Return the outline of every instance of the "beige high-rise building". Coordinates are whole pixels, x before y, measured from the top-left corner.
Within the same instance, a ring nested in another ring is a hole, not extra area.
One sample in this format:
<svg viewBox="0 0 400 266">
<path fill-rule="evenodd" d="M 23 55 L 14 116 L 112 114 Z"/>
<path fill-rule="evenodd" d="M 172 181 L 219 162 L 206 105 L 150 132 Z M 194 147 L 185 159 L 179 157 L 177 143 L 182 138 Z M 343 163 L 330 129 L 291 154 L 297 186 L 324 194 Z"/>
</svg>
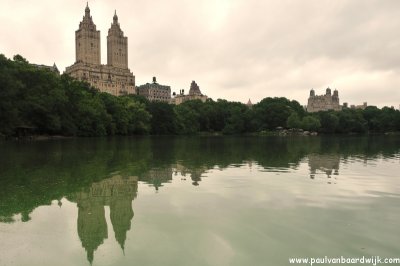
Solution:
<svg viewBox="0 0 400 266">
<path fill-rule="evenodd" d="M 82 20 L 79 25 L 79 29 L 75 33 L 76 58 L 76 62 L 82 62 L 95 65 L 101 65 L 101 48 L 100 31 L 96 29 L 96 26 L 93 22 L 88 4 L 85 9 L 85 14 Z"/>
<path fill-rule="evenodd" d="M 89 6 L 87 5 L 85 9 L 85 15 L 79 25 L 79 29 L 75 33 L 76 55 L 76 59 L 74 64 L 66 68 L 65 73 L 76 79 L 88 82 L 92 86 L 98 89 L 102 92 L 107 92 L 116 96 L 136 93 L 135 80 L 135 76 L 130 71 L 128 67 L 128 40 L 121 29 L 116 12 L 114 14 L 113 21 L 108 32 L 107 41 L 107 65 L 101 65 L 101 48 L 100 31 L 96 27 L 90 14 Z"/>
<path fill-rule="evenodd" d="M 107 41 L 107 65 L 116 67 L 121 68 L 128 68 L 128 41 L 126 36 L 125 38 L 123 31 L 122 31 L 118 22 L 118 18 L 115 11 L 114 17 L 113 18 L 113 22 L 108 32 Z"/>
</svg>

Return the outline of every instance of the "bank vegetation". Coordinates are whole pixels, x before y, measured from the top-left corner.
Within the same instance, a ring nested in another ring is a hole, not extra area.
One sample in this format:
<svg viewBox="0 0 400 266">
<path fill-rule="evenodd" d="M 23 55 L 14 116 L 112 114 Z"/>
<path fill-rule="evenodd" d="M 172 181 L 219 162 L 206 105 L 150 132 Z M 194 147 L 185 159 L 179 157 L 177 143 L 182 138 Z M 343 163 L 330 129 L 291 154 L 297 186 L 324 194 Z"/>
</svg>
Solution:
<svg viewBox="0 0 400 266">
<path fill-rule="evenodd" d="M 6 137 L 17 136 L 23 134 L 73 136 L 101 136 L 146 134 L 163 135 L 196 134 L 202 132 L 208 134 L 257 134 L 274 131 L 278 128 L 294 128 L 322 133 L 387 133 L 400 131 L 400 111 L 393 108 L 369 106 L 364 110 L 356 109 L 347 109 L 314 113 L 307 113 L 298 102 L 283 97 L 277 98 L 265 98 L 250 108 L 243 103 L 224 100 L 190 101 L 177 105 L 160 102 L 150 102 L 138 95 L 115 96 L 100 92 L 86 83 L 75 80 L 65 75 L 59 75 L 49 70 L 30 65 L 21 55 L 17 55 L 11 60 L 0 54 L 0 136 Z"/>
</svg>

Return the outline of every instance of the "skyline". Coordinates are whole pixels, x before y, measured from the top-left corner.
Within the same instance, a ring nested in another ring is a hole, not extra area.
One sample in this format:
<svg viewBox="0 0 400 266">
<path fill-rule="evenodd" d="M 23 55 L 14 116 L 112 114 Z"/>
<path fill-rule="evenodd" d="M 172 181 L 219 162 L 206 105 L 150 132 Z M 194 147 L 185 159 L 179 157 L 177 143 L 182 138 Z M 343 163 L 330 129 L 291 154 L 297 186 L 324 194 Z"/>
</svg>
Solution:
<svg viewBox="0 0 400 266">
<path fill-rule="evenodd" d="M 219 98 L 246 103 L 249 98 L 255 103 L 266 97 L 286 97 L 306 106 L 310 89 L 314 89 L 317 95 L 323 95 L 327 87 L 338 89 L 341 104 L 345 102 L 357 105 L 367 102 L 371 105 L 399 107 L 399 101 L 400 37 L 395 35 L 400 27 L 400 1 L 343 1 L 291 1 L 221 0 L 217 2 L 209 0 L 195 2 L 187 0 L 155 1 L 151 3 L 141 0 L 127 2 L 117 0 L 113 1 L 88 1 L 93 20 L 101 34 L 101 63 L 106 64 L 106 36 L 116 9 L 121 27 L 128 39 L 128 66 L 135 76 L 137 86 L 151 81 L 154 75 L 161 84 L 170 85 L 173 92 L 188 91 L 192 80 L 198 83 L 202 92 L 215 100 Z M 61 72 L 75 61 L 75 48 L 74 35 L 84 14 L 86 1 L 54 1 L 46 0 L 33 3 L 26 0 L 15 1 L 0 0 L 3 11 L 0 15 L 0 21 L 4 26 L 0 30 L 1 37 L 0 52 L 10 58 L 19 53 L 31 63 L 51 65 L 55 62 Z"/>
</svg>

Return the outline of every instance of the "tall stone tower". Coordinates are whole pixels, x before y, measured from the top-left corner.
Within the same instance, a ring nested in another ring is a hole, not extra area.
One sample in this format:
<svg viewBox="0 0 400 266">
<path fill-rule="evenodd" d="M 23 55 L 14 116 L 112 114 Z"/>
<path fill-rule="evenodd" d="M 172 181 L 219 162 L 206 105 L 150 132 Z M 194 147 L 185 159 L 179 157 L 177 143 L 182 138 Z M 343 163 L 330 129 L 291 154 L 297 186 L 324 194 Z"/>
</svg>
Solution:
<svg viewBox="0 0 400 266">
<path fill-rule="evenodd" d="M 107 41 L 107 65 L 116 67 L 124 69 L 128 69 L 128 41 L 127 37 L 124 37 L 124 34 L 120 27 L 120 25 L 118 22 L 118 17 L 115 10 L 113 18 L 113 22 L 108 32 Z"/>
<path fill-rule="evenodd" d="M 85 10 L 85 14 L 82 21 L 79 25 L 79 29 L 75 32 L 76 52 L 76 62 L 81 62 L 96 65 L 101 65 L 100 31 L 96 30 L 96 26 L 93 22 L 92 18 L 90 14 L 90 10 L 87 3 Z"/>
<path fill-rule="evenodd" d="M 128 67 L 128 44 L 127 39 L 120 27 L 116 13 L 108 33 L 107 42 L 107 65 L 101 64 L 100 35 L 100 31 L 96 31 L 96 26 L 93 22 L 88 4 L 85 9 L 85 15 L 79 25 L 79 29 L 76 32 L 76 60 L 74 64 L 66 68 L 65 73 L 74 78 L 80 80 L 87 82 L 92 86 L 102 92 L 106 92 L 117 96 L 136 93 L 135 81 L 135 77 Z"/>
</svg>

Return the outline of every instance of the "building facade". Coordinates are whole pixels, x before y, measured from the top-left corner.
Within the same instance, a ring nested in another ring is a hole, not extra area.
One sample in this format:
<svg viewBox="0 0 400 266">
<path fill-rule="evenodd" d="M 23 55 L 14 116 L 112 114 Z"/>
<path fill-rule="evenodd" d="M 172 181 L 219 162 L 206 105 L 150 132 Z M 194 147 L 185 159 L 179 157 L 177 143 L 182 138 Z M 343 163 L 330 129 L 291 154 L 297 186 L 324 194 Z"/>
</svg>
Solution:
<svg viewBox="0 0 400 266">
<path fill-rule="evenodd" d="M 206 101 L 208 97 L 207 96 L 202 94 L 199 87 L 195 81 L 192 81 L 191 86 L 190 84 L 189 94 L 187 95 L 184 94 L 184 90 L 181 90 L 178 96 L 177 94 L 175 97 L 171 102 L 177 105 L 178 105 L 186 101 L 193 100 L 200 100 L 203 102 L 205 102 Z"/>
<path fill-rule="evenodd" d="M 338 91 L 334 89 L 333 96 L 331 93 L 331 89 L 327 87 L 325 95 L 315 95 L 315 91 L 313 89 L 310 91 L 310 95 L 308 99 L 307 111 L 310 112 L 326 111 L 330 110 L 339 111 L 342 109 L 339 103 L 339 98 Z"/>
<path fill-rule="evenodd" d="M 157 83 L 156 77 L 153 77 L 153 82 L 151 83 L 147 83 L 138 87 L 137 90 L 137 94 L 143 96 L 150 101 L 155 101 L 168 102 L 168 104 L 171 100 L 171 90 L 170 86 L 165 85 L 161 85 Z"/>
<path fill-rule="evenodd" d="M 55 73 L 55 74 L 60 75 L 60 73 L 55 63 L 54 62 L 53 66 L 51 66 L 40 64 L 42 65 L 36 64 L 32 64 L 30 65 L 34 66 L 39 69 L 45 69 Z"/>
<path fill-rule="evenodd" d="M 102 92 L 107 92 L 116 96 L 136 93 L 135 86 L 135 77 L 128 67 L 128 41 L 120 27 L 117 14 L 115 12 L 111 26 L 108 32 L 107 41 L 107 65 L 101 65 L 101 46 L 100 31 L 96 27 L 90 14 L 90 10 L 87 4 L 85 11 L 85 15 L 79 25 L 79 29 L 75 33 L 76 60 L 72 66 L 67 67 L 65 73 L 76 79 L 88 82 L 92 86 L 98 89 Z"/>
<path fill-rule="evenodd" d="M 362 109 L 363 110 L 367 108 L 368 106 L 367 102 L 365 102 L 361 105 L 352 105 L 348 106 L 350 105 L 346 102 L 347 103 L 343 103 L 343 108 L 359 109 Z"/>
</svg>

